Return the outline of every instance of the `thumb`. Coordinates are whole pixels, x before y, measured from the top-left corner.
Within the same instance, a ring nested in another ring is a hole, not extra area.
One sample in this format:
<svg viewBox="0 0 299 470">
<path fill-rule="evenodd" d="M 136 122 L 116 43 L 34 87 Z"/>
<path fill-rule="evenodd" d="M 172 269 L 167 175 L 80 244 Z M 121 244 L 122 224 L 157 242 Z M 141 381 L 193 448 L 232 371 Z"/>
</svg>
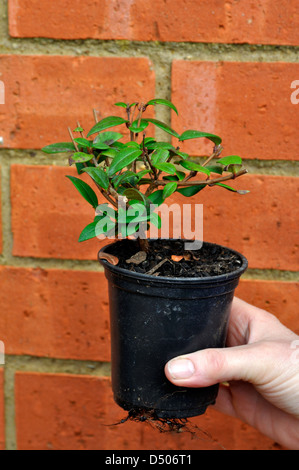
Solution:
<svg viewBox="0 0 299 470">
<path fill-rule="evenodd" d="M 197 387 L 206 387 L 217 383 L 234 380 L 241 380 L 251 382 L 257 385 L 263 381 L 269 369 L 269 353 L 267 345 L 260 343 L 221 349 L 207 349 L 174 358 L 167 363 L 165 367 L 165 373 L 167 378 L 173 383 L 178 386 Z"/>
</svg>

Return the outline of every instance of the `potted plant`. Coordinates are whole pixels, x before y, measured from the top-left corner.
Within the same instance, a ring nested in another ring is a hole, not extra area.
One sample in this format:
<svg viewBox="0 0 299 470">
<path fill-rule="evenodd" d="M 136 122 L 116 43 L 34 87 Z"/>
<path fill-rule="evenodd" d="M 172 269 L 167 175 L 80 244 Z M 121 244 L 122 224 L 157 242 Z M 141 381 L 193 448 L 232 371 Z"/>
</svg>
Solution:
<svg viewBox="0 0 299 470">
<path fill-rule="evenodd" d="M 86 135 L 80 124 L 70 133 L 70 142 L 53 144 L 42 149 L 48 153 L 70 152 L 69 165 L 76 165 L 79 176 L 67 176 L 95 212 L 91 223 L 84 228 L 79 238 L 80 243 L 95 237 L 113 237 L 117 240 L 99 251 L 99 259 L 104 267 L 109 286 L 111 326 L 112 382 L 115 400 L 134 419 L 170 419 L 179 420 L 204 413 L 208 405 L 214 403 L 219 385 L 200 389 L 177 388 L 167 380 L 164 373 L 164 365 L 173 357 L 205 348 L 224 347 L 232 299 L 240 277 L 247 267 L 247 260 L 240 254 L 231 249 L 206 242 L 154 237 L 149 239 L 147 229 L 153 226 L 161 230 L 161 218 L 157 211 L 175 191 L 188 198 L 209 187 L 220 186 L 224 189 L 242 194 L 247 193 L 227 185 L 227 181 L 236 179 L 247 172 L 242 165 L 242 159 L 237 155 L 222 157 L 221 137 L 205 132 L 187 130 L 180 135 L 165 123 L 145 116 L 149 106 L 163 105 L 178 113 L 173 103 L 163 99 L 154 99 L 144 103 L 115 103 L 124 110 L 124 116 L 109 116 L 99 121 L 94 111 L 96 123 Z M 200 163 L 181 150 L 181 141 L 205 138 L 213 143 L 213 152 Z M 178 140 L 177 146 L 154 138 L 145 134 L 150 123 Z M 99 203 L 98 196 L 92 187 L 79 177 L 88 173 L 103 202 Z M 111 131 L 112 127 L 124 125 L 126 137 L 122 133 Z"/>
</svg>

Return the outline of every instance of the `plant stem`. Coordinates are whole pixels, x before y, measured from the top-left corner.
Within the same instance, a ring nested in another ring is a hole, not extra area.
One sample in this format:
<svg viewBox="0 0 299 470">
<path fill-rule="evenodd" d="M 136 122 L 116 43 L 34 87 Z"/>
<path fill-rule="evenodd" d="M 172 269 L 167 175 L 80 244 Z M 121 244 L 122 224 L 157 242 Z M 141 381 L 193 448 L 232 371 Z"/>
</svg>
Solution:
<svg viewBox="0 0 299 470">
<path fill-rule="evenodd" d="M 150 249 L 150 247 L 148 239 L 144 238 L 145 239 L 141 238 L 138 238 L 138 242 L 140 250 L 140 251 L 144 251 L 144 252 L 148 253 Z"/>
<path fill-rule="evenodd" d="M 98 122 L 97 111 L 94 109 L 93 108 L 93 113 L 96 125 Z"/>
<path fill-rule="evenodd" d="M 118 209 L 118 205 L 117 204 L 98 184 L 97 186 L 98 188 L 102 194 L 106 199 L 109 202 L 117 209 Z"/>
<path fill-rule="evenodd" d="M 205 166 L 218 154 L 214 153 L 210 155 L 211 156 L 207 158 L 207 159 L 201 166 L 205 167 Z"/>
<path fill-rule="evenodd" d="M 138 109 L 139 109 L 139 112 L 140 110 L 137 120 L 138 118 L 138 127 L 140 127 L 140 124 L 143 112 L 144 112 L 144 105 L 141 101 L 141 103 Z"/>
<path fill-rule="evenodd" d="M 129 128 L 132 124 L 131 119 L 131 110 L 128 104 L 126 110 L 127 114 L 127 118 L 129 122 Z M 130 141 L 134 141 L 135 140 L 134 138 L 134 134 L 130 129 Z M 134 171 L 136 172 L 136 168 Z"/>
<path fill-rule="evenodd" d="M 189 173 L 190 174 L 186 176 L 182 182 L 186 183 L 184 182 L 186 182 L 197 175 L 197 172 L 196 171 L 192 171 Z"/>
<path fill-rule="evenodd" d="M 82 138 L 85 138 L 83 131 L 80 131 L 80 134 Z M 81 128 L 81 126 L 79 121 L 77 121 L 77 124 L 78 128 Z"/>
<path fill-rule="evenodd" d="M 70 127 L 68 127 L 68 131 L 72 141 L 74 145 L 77 152 L 79 152 L 79 149 L 77 143 L 75 141 L 71 130 Z"/>
<path fill-rule="evenodd" d="M 221 145 L 219 146 L 215 146 L 214 150 L 210 157 L 206 158 L 208 159 L 201 165 L 204 167 L 215 157 L 218 156 L 216 157 L 220 156 L 221 153 L 223 149 Z"/>
<path fill-rule="evenodd" d="M 217 178 L 207 180 L 185 181 L 177 182 L 178 187 L 182 187 L 200 185 L 205 185 L 212 186 L 213 184 L 234 179 L 248 173 L 247 169 L 242 169 L 244 170 L 241 170 L 235 174 L 231 174 Z M 144 179 L 144 180 L 141 184 L 149 184 L 153 186 L 153 190 L 159 186 L 164 186 L 170 182 L 168 181 L 160 180 L 152 181 L 149 179 Z"/>
<path fill-rule="evenodd" d="M 241 170 L 235 174 L 231 174 L 217 178 L 212 179 L 208 180 L 204 180 L 183 182 L 178 182 L 178 186 L 188 186 L 202 184 L 210 186 L 214 185 L 213 184 L 234 179 L 248 173 L 247 169 L 242 169 L 244 170 Z M 163 186 L 164 185 L 168 183 L 166 182 L 162 181 L 158 183 L 160 184 L 161 182 Z"/>
<path fill-rule="evenodd" d="M 139 103 L 137 102 L 134 107 L 134 109 L 132 114 L 132 118 L 131 125 L 134 121 L 134 119 L 135 113 Z"/>
</svg>

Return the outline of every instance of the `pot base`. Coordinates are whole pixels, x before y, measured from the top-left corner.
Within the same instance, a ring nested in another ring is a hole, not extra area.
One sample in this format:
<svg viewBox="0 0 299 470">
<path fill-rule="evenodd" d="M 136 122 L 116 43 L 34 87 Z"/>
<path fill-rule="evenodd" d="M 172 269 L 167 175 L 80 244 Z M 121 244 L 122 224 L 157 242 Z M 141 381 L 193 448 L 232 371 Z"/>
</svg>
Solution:
<svg viewBox="0 0 299 470">
<path fill-rule="evenodd" d="M 215 400 L 211 401 L 211 402 L 196 408 L 190 409 L 164 410 L 155 408 L 155 409 L 143 407 L 143 408 L 136 407 L 135 405 L 128 403 L 114 397 L 115 402 L 123 409 L 129 412 L 129 416 L 133 416 L 135 420 L 137 416 L 140 421 L 145 421 L 150 418 L 151 419 L 185 419 L 190 418 L 204 414 L 209 406 L 215 404 Z"/>
</svg>

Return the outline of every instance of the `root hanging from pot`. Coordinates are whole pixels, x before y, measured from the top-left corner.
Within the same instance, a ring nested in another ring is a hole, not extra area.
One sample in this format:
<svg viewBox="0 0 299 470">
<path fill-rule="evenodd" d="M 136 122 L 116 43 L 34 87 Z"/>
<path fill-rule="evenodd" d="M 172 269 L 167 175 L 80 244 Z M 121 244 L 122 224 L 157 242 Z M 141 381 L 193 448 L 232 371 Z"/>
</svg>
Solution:
<svg viewBox="0 0 299 470">
<path fill-rule="evenodd" d="M 188 420 L 185 418 L 180 419 L 176 418 L 162 418 L 157 416 L 155 410 L 133 409 L 129 411 L 128 416 L 119 423 L 120 424 L 125 422 L 129 420 L 137 422 L 145 422 L 149 424 L 153 427 L 157 429 L 162 433 L 169 432 L 173 432 L 177 433 L 184 432 L 190 432 L 192 435 L 193 431 L 188 427 Z"/>
<path fill-rule="evenodd" d="M 223 450 L 226 449 L 218 442 L 206 431 L 200 428 L 196 425 L 191 423 L 187 418 L 162 418 L 157 416 L 155 410 L 146 410 L 139 408 L 141 409 L 133 409 L 129 411 L 127 416 L 120 421 L 113 425 L 118 425 L 123 424 L 129 421 L 133 421 L 139 423 L 144 423 L 148 424 L 155 429 L 162 433 L 181 433 L 185 432 L 190 434 L 192 439 L 198 439 L 212 443 Z"/>
</svg>

